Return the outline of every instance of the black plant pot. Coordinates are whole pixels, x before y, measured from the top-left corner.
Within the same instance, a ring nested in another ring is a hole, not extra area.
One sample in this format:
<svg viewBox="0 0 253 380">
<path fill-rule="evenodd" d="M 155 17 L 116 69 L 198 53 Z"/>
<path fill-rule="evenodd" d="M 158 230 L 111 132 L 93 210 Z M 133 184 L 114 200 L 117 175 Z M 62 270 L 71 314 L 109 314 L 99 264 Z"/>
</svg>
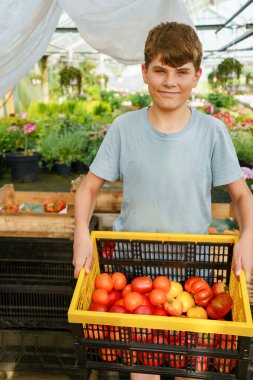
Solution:
<svg viewBox="0 0 253 380">
<path fill-rule="evenodd" d="M 55 168 L 58 174 L 65 177 L 69 176 L 71 172 L 71 166 L 69 165 L 59 163 L 55 163 Z"/>
<path fill-rule="evenodd" d="M 89 166 L 86 165 L 80 161 L 74 161 L 71 166 L 73 172 L 76 173 L 87 173 L 89 170 Z"/>
<path fill-rule="evenodd" d="M 13 153 L 11 152 L 6 154 L 8 160 L 11 172 L 12 179 L 17 181 L 24 182 L 28 182 L 32 181 L 37 177 L 38 173 L 38 164 L 40 157 L 39 153 L 34 153 L 34 154 L 30 156 L 26 156 L 21 152 L 15 152 Z"/>
</svg>

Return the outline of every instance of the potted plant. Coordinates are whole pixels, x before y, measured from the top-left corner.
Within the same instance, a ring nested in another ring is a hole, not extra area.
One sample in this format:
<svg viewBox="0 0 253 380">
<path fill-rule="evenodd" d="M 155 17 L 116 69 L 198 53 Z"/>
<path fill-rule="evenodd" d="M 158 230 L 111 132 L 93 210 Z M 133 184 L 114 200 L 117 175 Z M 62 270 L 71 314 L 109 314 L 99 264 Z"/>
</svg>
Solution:
<svg viewBox="0 0 253 380">
<path fill-rule="evenodd" d="M 77 68 L 73 66 L 65 66 L 60 72 L 60 84 L 62 91 L 64 88 L 67 92 L 67 93 L 71 95 L 73 91 L 73 88 L 77 88 L 77 92 L 80 96 L 82 79 L 82 74 L 80 70 Z"/>
</svg>

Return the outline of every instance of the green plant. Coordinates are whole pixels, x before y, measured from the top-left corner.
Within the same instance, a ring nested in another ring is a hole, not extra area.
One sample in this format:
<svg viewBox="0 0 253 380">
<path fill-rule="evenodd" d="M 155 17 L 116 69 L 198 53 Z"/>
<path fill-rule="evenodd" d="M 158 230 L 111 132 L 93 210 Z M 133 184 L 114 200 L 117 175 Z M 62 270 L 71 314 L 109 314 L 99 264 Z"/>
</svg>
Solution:
<svg viewBox="0 0 253 380">
<path fill-rule="evenodd" d="M 66 65 L 60 72 L 60 84 L 62 89 L 64 88 L 68 91 L 71 89 L 69 88 L 76 86 L 78 91 L 78 94 L 80 94 L 81 90 L 82 74 L 80 70 L 78 68 L 71 66 L 67 67 Z"/>
<path fill-rule="evenodd" d="M 228 91 L 232 89 L 237 90 L 238 85 L 243 66 L 239 61 L 233 58 L 226 58 L 219 64 L 217 68 L 216 75 L 217 80 L 221 85 L 222 87 Z"/>
<path fill-rule="evenodd" d="M 147 94 L 136 93 L 129 95 L 128 98 L 131 101 L 132 105 L 141 108 L 146 107 L 150 105 L 151 101 L 151 99 L 149 95 Z"/>
<path fill-rule="evenodd" d="M 210 93 L 209 95 L 208 93 L 207 99 L 210 103 L 217 107 L 221 108 L 225 108 L 229 109 L 230 108 L 234 105 L 238 103 L 234 96 L 230 95 L 226 95 L 222 93 Z"/>
<path fill-rule="evenodd" d="M 253 136 L 251 133 L 243 132 L 239 132 L 231 136 L 236 150 L 237 155 L 239 160 L 246 164 L 248 164 L 252 165 L 253 161 Z"/>
</svg>

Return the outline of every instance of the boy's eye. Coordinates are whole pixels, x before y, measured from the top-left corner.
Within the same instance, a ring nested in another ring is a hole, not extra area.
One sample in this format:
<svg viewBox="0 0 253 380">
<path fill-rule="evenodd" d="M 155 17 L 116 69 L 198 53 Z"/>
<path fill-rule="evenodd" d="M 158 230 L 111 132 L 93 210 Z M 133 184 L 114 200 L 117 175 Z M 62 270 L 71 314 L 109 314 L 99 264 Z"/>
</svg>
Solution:
<svg viewBox="0 0 253 380">
<path fill-rule="evenodd" d="M 179 73 L 178 74 L 184 75 L 188 73 L 188 71 L 186 70 L 181 70 L 177 72 Z"/>
</svg>

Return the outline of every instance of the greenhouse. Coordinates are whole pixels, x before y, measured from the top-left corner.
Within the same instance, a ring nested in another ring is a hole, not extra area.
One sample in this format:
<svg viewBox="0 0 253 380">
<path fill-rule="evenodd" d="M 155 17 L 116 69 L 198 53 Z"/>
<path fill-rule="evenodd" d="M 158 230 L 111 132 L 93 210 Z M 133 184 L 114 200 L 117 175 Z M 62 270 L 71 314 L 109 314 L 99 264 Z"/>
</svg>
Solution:
<svg viewBox="0 0 253 380">
<path fill-rule="evenodd" d="M 0 74 L 0 365 L 0 379 L 25 380 L 201 380 L 251 380 L 253 372 L 253 279 L 253 0 L 2 0 L 0 6 L 1 33 Z"/>
</svg>

